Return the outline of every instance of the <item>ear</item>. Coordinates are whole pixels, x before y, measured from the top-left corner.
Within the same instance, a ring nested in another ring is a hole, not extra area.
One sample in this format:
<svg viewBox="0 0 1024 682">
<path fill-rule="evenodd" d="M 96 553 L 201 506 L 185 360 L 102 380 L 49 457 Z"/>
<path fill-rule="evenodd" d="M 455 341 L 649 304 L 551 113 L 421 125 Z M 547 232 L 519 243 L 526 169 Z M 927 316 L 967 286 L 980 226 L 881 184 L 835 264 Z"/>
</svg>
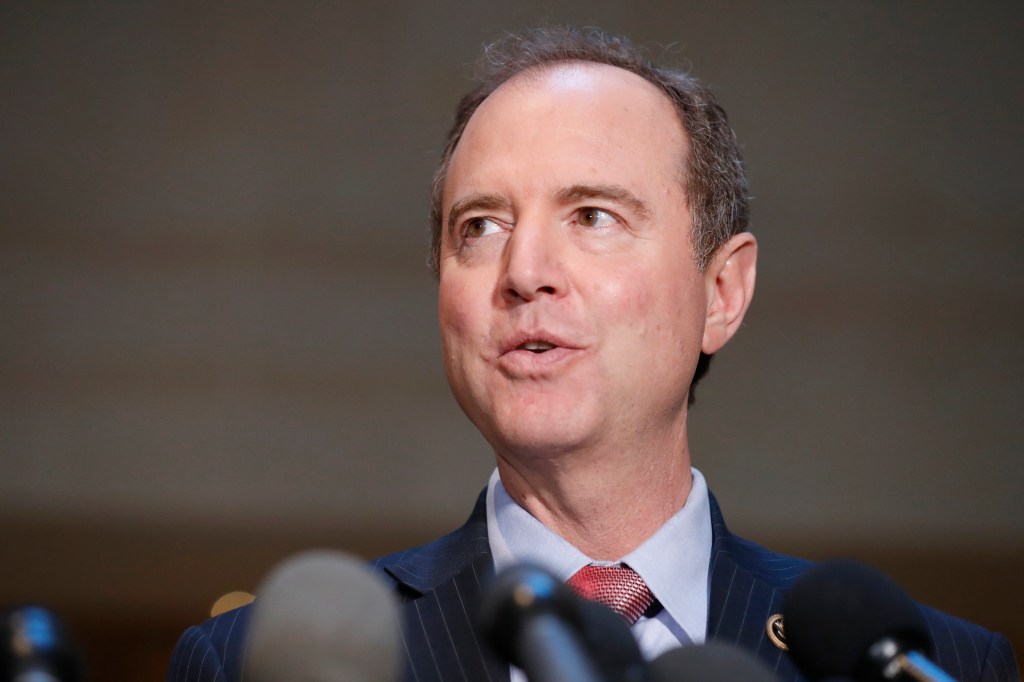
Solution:
<svg viewBox="0 0 1024 682">
<path fill-rule="evenodd" d="M 704 275 L 708 304 L 701 350 L 706 354 L 713 354 L 723 347 L 739 328 L 753 296 L 756 276 L 757 242 L 751 233 L 745 232 L 733 236 L 719 249 Z"/>
</svg>

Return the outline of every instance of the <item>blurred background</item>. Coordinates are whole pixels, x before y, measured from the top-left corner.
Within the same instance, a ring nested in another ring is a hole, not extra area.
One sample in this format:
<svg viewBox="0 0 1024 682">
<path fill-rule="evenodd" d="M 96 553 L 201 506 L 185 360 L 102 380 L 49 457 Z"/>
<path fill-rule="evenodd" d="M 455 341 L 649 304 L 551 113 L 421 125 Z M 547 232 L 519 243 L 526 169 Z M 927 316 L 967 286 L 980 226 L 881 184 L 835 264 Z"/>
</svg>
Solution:
<svg viewBox="0 0 1024 682">
<path fill-rule="evenodd" d="M 629 35 L 672 63 L 691 66 L 719 94 L 744 145 L 753 190 L 753 229 L 761 244 L 758 292 L 744 330 L 716 360 L 692 414 L 693 452 L 734 531 L 779 550 L 815 558 L 854 556 L 891 573 L 918 598 L 1007 633 L 1021 656 L 1024 555 L 1024 387 L 1022 135 L 1024 3 L 635 1 L 326 3 L 261 0 L 256 2 L 2 3 L 0 22 L 0 605 L 35 600 L 63 613 L 86 650 L 95 680 L 160 679 L 179 632 L 207 617 L 216 598 L 230 590 L 252 590 L 276 561 L 304 547 L 337 547 L 368 557 L 432 538 L 462 522 L 493 466 L 491 453 L 449 396 L 439 357 L 435 282 L 425 267 L 429 183 L 445 134 L 481 43 L 507 30 L 543 21 L 594 24 Z"/>
</svg>

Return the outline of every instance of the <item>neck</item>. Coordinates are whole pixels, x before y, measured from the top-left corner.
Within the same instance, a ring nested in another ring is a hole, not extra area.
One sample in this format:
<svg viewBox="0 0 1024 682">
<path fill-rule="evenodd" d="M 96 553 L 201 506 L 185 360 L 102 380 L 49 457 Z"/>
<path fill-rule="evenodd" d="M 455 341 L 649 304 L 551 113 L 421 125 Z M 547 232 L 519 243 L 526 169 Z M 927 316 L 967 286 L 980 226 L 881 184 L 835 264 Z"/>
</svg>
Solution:
<svg viewBox="0 0 1024 682">
<path fill-rule="evenodd" d="M 684 432 L 673 441 L 658 448 L 596 450 L 561 452 L 551 458 L 532 454 L 528 458 L 497 452 L 497 463 L 502 482 L 512 499 L 542 523 L 592 559 L 604 561 L 617 561 L 640 545 L 684 505 L 692 485 L 689 452 Z"/>
</svg>

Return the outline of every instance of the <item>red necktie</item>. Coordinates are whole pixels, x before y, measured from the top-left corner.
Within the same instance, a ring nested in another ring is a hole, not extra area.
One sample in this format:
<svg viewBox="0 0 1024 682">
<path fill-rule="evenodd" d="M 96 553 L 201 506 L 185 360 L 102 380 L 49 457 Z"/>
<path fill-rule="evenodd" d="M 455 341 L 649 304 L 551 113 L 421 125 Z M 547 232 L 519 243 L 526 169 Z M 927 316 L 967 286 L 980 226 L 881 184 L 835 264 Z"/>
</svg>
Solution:
<svg viewBox="0 0 1024 682">
<path fill-rule="evenodd" d="M 583 597 L 606 605 L 623 617 L 630 625 L 634 624 L 647 610 L 654 601 L 654 596 L 642 578 L 631 568 L 623 564 L 607 566 L 598 566 L 591 564 L 581 569 L 567 580 L 566 584 Z"/>
</svg>

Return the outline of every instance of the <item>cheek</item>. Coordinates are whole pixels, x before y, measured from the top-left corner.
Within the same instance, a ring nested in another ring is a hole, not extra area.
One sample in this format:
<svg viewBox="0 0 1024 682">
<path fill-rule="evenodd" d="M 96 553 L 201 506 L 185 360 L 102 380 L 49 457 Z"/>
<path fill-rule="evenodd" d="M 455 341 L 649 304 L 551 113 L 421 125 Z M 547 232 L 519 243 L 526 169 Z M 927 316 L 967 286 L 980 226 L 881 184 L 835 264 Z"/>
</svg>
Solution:
<svg viewBox="0 0 1024 682">
<path fill-rule="evenodd" d="M 666 292 L 650 285 L 650 283 L 632 273 L 627 272 L 624 276 L 606 276 L 599 279 L 599 283 L 593 289 L 591 305 L 601 323 L 607 325 L 622 326 L 637 334 L 646 335 L 653 329 L 661 326 L 667 309 L 667 301 Z"/>
<path fill-rule="evenodd" d="M 443 277 L 439 285 L 438 294 L 438 318 L 443 336 L 448 330 L 463 326 L 466 315 L 466 298 L 467 288 L 462 282 L 450 277 Z"/>
<path fill-rule="evenodd" d="M 646 346 L 645 356 L 659 356 L 661 352 L 688 354 L 698 348 L 703 332 L 702 290 L 699 282 L 685 281 L 685 277 L 674 273 L 659 273 L 659 276 L 645 277 L 634 271 L 622 277 L 604 277 L 593 290 L 595 311 L 602 325 L 619 327 L 619 337 L 629 345 L 633 354 Z"/>
<path fill-rule="evenodd" d="M 476 289 L 466 282 L 453 278 L 441 281 L 438 294 L 438 317 L 442 347 L 446 361 L 450 364 L 459 362 L 457 355 L 482 336 L 480 327 L 486 323 L 484 314 L 480 309 L 480 303 L 472 296 Z"/>
</svg>

